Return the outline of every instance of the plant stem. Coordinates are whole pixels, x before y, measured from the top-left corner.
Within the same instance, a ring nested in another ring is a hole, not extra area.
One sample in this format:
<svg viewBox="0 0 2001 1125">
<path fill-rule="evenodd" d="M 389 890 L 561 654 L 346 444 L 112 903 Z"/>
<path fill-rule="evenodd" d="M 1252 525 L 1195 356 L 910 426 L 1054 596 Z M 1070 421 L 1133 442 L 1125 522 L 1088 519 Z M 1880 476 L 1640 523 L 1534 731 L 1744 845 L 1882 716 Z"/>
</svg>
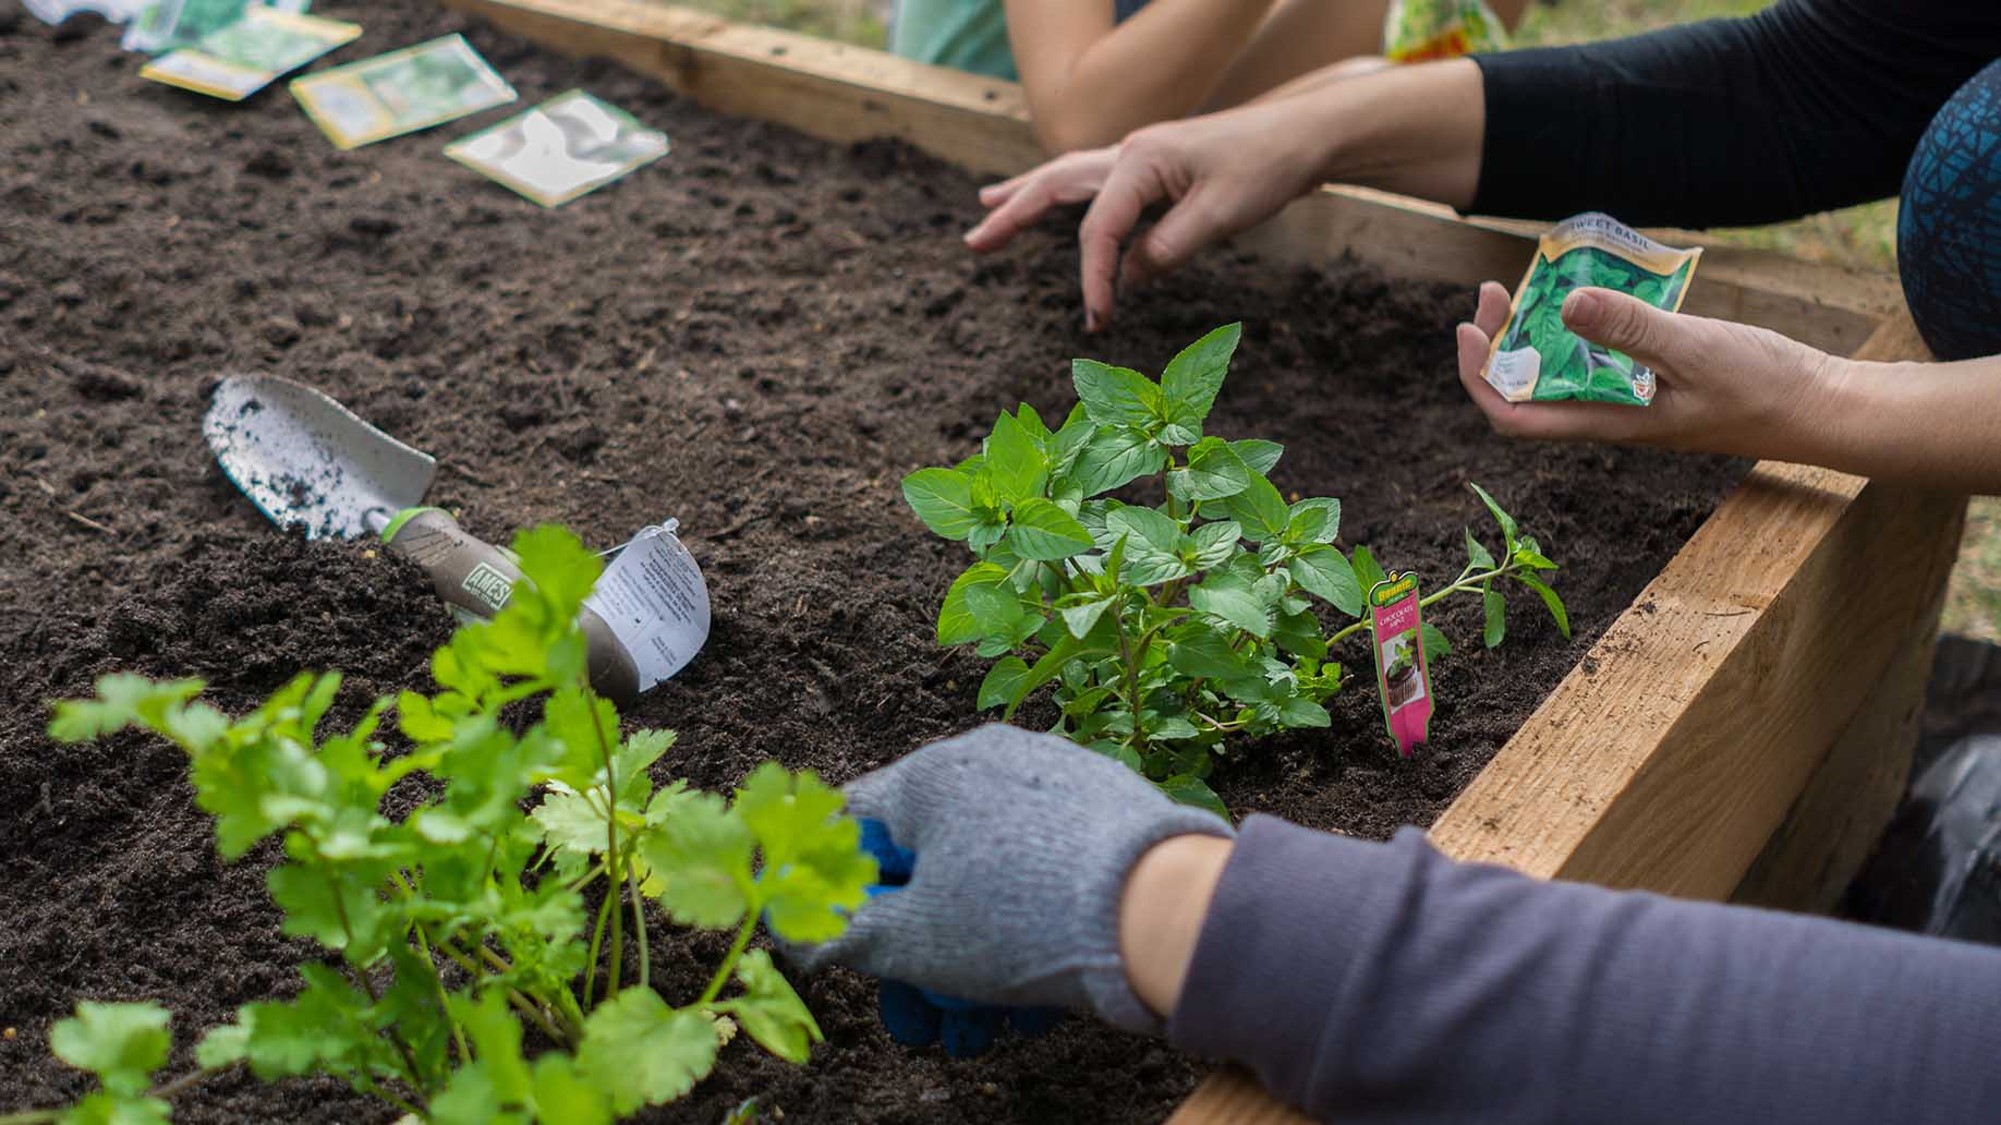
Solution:
<svg viewBox="0 0 2001 1125">
<path fill-rule="evenodd" d="M 1476 589 L 1489 580 L 1510 574 L 1519 568 L 1512 563 L 1474 575 L 1470 566 L 1451 584 L 1421 598 L 1418 604 L 1420 608 L 1428 607 L 1455 593 Z M 1351 636 L 1372 628 L 1366 617 L 1336 632 L 1329 637 L 1327 643 L 1330 648 Z"/>
<path fill-rule="evenodd" d="M 647 930 L 643 910 L 644 897 L 641 893 L 635 864 L 628 862 L 626 868 L 628 881 L 631 891 L 634 932 L 638 948 L 639 960 L 639 985 L 643 988 L 650 987 L 650 957 Z"/>
<path fill-rule="evenodd" d="M 711 980 L 697 1001 L 698 1006 L 707 1005 L 714 1001 L 724 987 L 747 946 L 755 928 L 762 905 L 753 898 L 745 920 L 730 948 Z"/>
<path fill-rule="evenodd" d="M 589 948 L 583 1002 L 586 1007 L 592 1004 L 595 991 L 595 981 L 602 941 L 608 923 L 614 896 L 608 894 L 600 907 Z"/>
<path fill-rule="evenodd" d="M 421 922 L 414 927 L 426 962 L 433 970 L 433 982 L 441 1006 L 440 1011 L 444 1016 L 452 1035 L 455 1047 L 462 1063 L 469 1062 L 472 1058 L 459 1023 L 450 1013 L 449 998 L 440 975 L 435 970 L 433 944 L 429 938 L 427 927 Z"/>
<path fill-rule="evenodd" d="M 61 1118 L 68 1109 L 47 1109 L 22 1111 L 0 1116 L 0 1125 L 51 1125 Z"/>
<path fill-rule="evenodd" d="M 601 715 L 595 707 L 596 695 L 587 688 L 584 693 L 606 773 L 606 789 L 609 811 L 606 822 L 607 834 L 607 850 L 604 859 L 608 901 L 614 903 L 623 892 L 619 875 L 621 860 L 618 835 L 617 792 L 614 757 L 607 733 L 603 728 Z M 606 996 L 619 993 L 622 967 L 622 912 L 614 906 L 610 918 L 610 960 Z"/>
</svg>

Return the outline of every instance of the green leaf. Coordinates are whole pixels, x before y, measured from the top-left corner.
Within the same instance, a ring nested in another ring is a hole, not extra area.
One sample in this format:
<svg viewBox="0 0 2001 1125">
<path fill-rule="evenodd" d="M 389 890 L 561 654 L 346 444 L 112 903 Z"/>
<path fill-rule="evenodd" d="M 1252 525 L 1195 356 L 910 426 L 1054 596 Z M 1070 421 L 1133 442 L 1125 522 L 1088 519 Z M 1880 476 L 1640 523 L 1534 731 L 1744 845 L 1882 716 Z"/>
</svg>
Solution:
<svg viewBox="0 0 2001 1125">
<path fill-rule="evenodd" d="M 250 1029 L 240 1024 L 225 1024 L 211 1028 L 197 1046 L 196 1055 L 197 1064 L 204 1070 L 217 1070 L 244 1061 L 247 1056 Z"/>
<path fill-rule="evenodd" d="M 990 473 L 1000 500 L 1013 505 L 1026 497 L 1040 494 L 1048 478 L 1048 464 L 1035 434 L 1013 416 L 1002 412 L 984 446 L 984 467 Z"/>
<path fill-rule="evenodd" d="M 694 793 L 678 803 L 672 815 L 640 837 L 640 852 L 659 880 L 657 898 L 677 923 L 706 929 L 727 929 L 739 923 L 748 907 L 753 887 L 753 856 L 757 840 L 745 820 L 712 793 Z"/>
<path fill-rule="evenodd" d="M 1161 791 L 1176 802 L 1209 811 L 1227 823 L 1229 819 L 1228 808 L 1205 780 L 1192 774 L 1181 774 L 1155 784 Z"/>
<path fill-rule="evenodd" d="M 1356 546 L 1352 554 L 1352 567 L 1359 590 L 1366 596 L 1376 585 L 1386 580 L 1387 575 L 1366 546 Z"/>
<path fill-rule="evenodd" d="M 1495 566 L 1495 560 L 1485 547 L 1472 536 L 1469 528 L 1464 528 L 1465 542 L 1470 564 L 1479 570 L 1492 570 Z"/>
<path fill-rule="evenodd" d="M 1518 527 L 1513 517 L 1507 513 L 1489 493 L 1476 483 L 1468 482 L 1468 487 L 1473 490 L 1494 517 L 1504 536 L 1505 542 L 1505 553 L 1512 555 L 1518 539 Z"/>
<path fill-rule="evenodd" d="M 1290 521 L 1290 509 L 1276 488 L 1262 474 L 1252 474 L 1243 490 L 1227 498 L 1223 503 L 1228 514 L 1242 526 L 1244 537 L 1254 543 L 1283 536 Z"/>
<path fill-rule="evenodd" d="M 1210 577 L 1207 581 L 1188 590 L 1190 603 L 1197 611 L 1209 614 L 1261 638 L 1268 637 L 1271 625 L 1271 609 L 1248 584 L 1233 574 L 1225 573 Z"/>
<path fill-rule="evenodd" d="M 1218 521 L 1203 525 L 1195 530 L 1192 535 L 1195 551 L 1194 568 L 1201 570 L 1208 570 L 1223 565 L 1237 550 L 1242 533 L 1239 525 L 1234 521 Z"/>
<path fill-rule="evenodd" d="M 1073 360 L 1072 375 L 1079 399 L 1091 420 L 1100 426 L 1146 426 L 1162 413 L 1165 402 L 1161 388 L 1139 372 L 1086 359 Z"/>
<path fill-rule="evenodd" d="M 926 468 L 904 477 L 902 489 L 905 500 L 922 521 L 936 534 L 953 541 L 964 541 L 983 520 L 973 509 L 971 479 L 969 474 L 951 469 Z"/>
<path fill-rule="evenodd" d="M 107 1092 L 128 1097 L 145 1093 L 152 1073 L 164 1064 L 171 1048 L 168 1011 L 153 1003 L 104 1003 L 83 1000 L 77 1005 L 74 1016 L 58 1022 L 50 1031 L 50 1048 L 56 1056 L 72 1066 L 94 1073 Z"/>
<path fill-rule="evenodd" d="M 1483 599 L 1485 614 L 1484 641 L 1485 647 L 1492 649 L 1500 645 L 1506 634 L 1505 597 L 1489 585 L 1483 587 Z"/>
<path fill-rule="evenodd" d="M 1094 545 L 1091 535 L 1076 518 L 1051 501 L 1032 496 L 1015 507 L 1007 539 L 1016 552 L 1024 558 L 1046 561 L 1061 560 L 1091 549 Z"/>
<path fill-rule="evenodd" d="M 1167 455 L 1157 442 L 1142 431 L 1120 427 L 1099 429 L 1083 448 L 1071 470 L 1072 481 L 1085 497 L 1094 497 L 1122 486 L 1136 479 L 1159 472 L 1166 462 Z"/>
<path fill-rule="evenodd" d="M 1291 729 L 1326 728 L 1331 726 L 1331 717 L 1325 706 L 1297 696 L 1293 696 L 1284 700 L 1279 706 L 1279 721 L 1282 726 Z"/>
<path fill-rule="evenodd" d="M 530 816 L 548 847 L 584 858 L 603 852 L 607 844 L 608 816 L 602 804 L 603 787 L 596 789 L 596 801 L 562 782 L 552 782 L 546 795 Z"/>
<path fill-rule="evenodd" d="M 1157 551 L 1173 554 L 1183 533 L 1181 527 L 1174 519 L 1155 509 L 1137 506 L 1122 506 L 1106 513 L 1105 524 L 1108 538 L 1115 539 L 1123 534 L 1138 542 L 1128 542 L 1128 551 L 1140 543 Z"/>
<path fill-rule="evenodd" d="M 1070 634 L 1080 640 L 1086 637 L 1108 607 L 1114 604 L 1115 598 L 1110 596 L 1098 596 L 1063 607 L 1059 611 Z"/>
<path fill-rule="evenodd" d="M 532 1088 L 537 1120 L 548 1125 L 609 1125 L 615 1120 L 609 1098 L 591 1084 L 571 1057 L 559 1051 L 549 1051 L 538 1057 L 532 1067 Z"/>
<path fill-rule="evenodd" d="M 1240 456 L 1227 443 L 1215 438 L 1204 438 L 1190 450 L 1188 468 L 1173 471 L 1169 477 L 1169 491 L 1178 498 L 1185 500 L 1220 500 L 1236 495 L 1248 487 L 1253 475 Z"/>
<path fill-rule="evenodd" d="M 736 795 L 734 809 L 755 835 L 764 860 L 757 880 L 768 926 L 781 940 L 818 943 L 836 937 L 846 928 L 848 915 L 866 900 L 866 887 L 877 880 L 877 863 L 860 848 L 860 822 L 841 813 L 845 803 L 840 791 L 827 787 L 810 770 L 794 774 L 769 761 L 753 772 Z"/>
<path fill-rule="evenodd" d="M 160 1098 L 141 1095 L 119 1095 L 104 1090 L 85 1097 L 61 1114 L 60 1125 L 168 1125 L 171 1120 L 171 1105 Z"/>
<path fill-rule="evenodd" d="M 1191 631 L 1171 644 L 1167 652 L 1168 664 L 1176 671 L 1188 677 L 1228 679 L 1244 675 L 1247 669 L 1244 657 L 1233 649 L 1223 635 L 1208 627 Z"/>
<path fill-rule="evenodd" d="M 1340 500 L 1332 498 L 1306 498 L 1292 505 L 1285 537 L 1288 542 L 1330 544 L 1337 538 L 1340 524 L 1341 509 Z"/>
<path fill-rule="evenodd" d="M 1565 638 L 1569 638 L 1571 634 L 1566 608 L 1557 592 L 1535 575 L 1527 572 L 1517 572 L 1514 576 L 1520 582 L 1536 592 L 1542 600 Z"/>
<path fill-rule="evenodd" d="M 1360 617 L 1364 610 L 1363 588 L 1356 569 L 1334 546 L 1315 543 L 1302 548 L 1288 565 L 1288 571 L 1299 587 L 1333 605 L 1345 615 Z M 1357 548 L 1358 562 L 1363 549 Z"/>
<path fill-rule="evenodd" d="M 1016 706 L 1024 694 L 1030 668 L 1021 657 L 1009 656 L 1001 659 L 989 670 L 980 687 L 976 707 L 981 710 L 1003 706 Z"/>
<path fill-rule="evenodd" d="M 140 725 L 156 731 L 162 731 L 167 713 L 197 696 L 204 686 L 202 681 L 193 679 L 157 682 L 129 673 L 113 673 L 100 678 L 96 683 L 97 699 L 57 703 L 49 729 L 50 736 L 58 742 L 73 743 L 91 740 L 131 725 Z"/>
<path fill-rule="evenodd" d="M 937 622 L 936 639 L 941 646 L 950 646 L 975 642 L 988 634 L 976 618 L 969 602 L 969 591 L 977 587 L 996 587 L 1007 581 L 1007 571 L 991 562 L 981 562 L 973 565 L 956 578 L 948 591 Z"/>
<path fill-rule="evenodd" d="M 1279 443 L 1258 439 L 1245 439 L 1229 443 L 1231 448 L 1252 472 L 1262 475 L 1268 474 L 1281 457 L 1284 447 Z"/>
<path fill-rule="evenodd" d="M 1169 400 L 1192 407 L 1197 422 L 1206 417 L 1227 374 L 1230 362 L 1241 338 L 1242 323 L 1234 323 L 1213 330 L 1180 352 L 1168 365 L 1162 375 L 1162 388 Z"/>
<path fill-rule="evenodd" d="M 1444 658 L 1450 654 L 1451 648 L 1450 642 L 1442 632 L 1429 622 L 1424 622 L 1421 627 L 1420 634 L 1423 653 L 1427 664 Z"/>
<path fill-rule="evenodd" d="M 682 1097 L 713 1068 L 719 1045 L 712 1018 L 698 1011 L 673 1009 L 651 988 L 637 986 L 624 989 L 589 1013 L 577 1052 L 577 1069 L 592 1086 L 608 1095 L 614 1112 L 623 1118 L 646 1105 L 659 1105 Z"/>
<path fill-rule="evenodd" d="M 800 1064 L 806 1063 L 812 1045 L 822 1041 L 823 1036 L 807 1007 L 789 983 L 779 972 L 766 951 L 752 950 L 744 955 L 735 973 L 746 993 L 732 1002 L 730 1011 L 750 1036 L 774 1055 L 789 1062 Z"/>
</svg>

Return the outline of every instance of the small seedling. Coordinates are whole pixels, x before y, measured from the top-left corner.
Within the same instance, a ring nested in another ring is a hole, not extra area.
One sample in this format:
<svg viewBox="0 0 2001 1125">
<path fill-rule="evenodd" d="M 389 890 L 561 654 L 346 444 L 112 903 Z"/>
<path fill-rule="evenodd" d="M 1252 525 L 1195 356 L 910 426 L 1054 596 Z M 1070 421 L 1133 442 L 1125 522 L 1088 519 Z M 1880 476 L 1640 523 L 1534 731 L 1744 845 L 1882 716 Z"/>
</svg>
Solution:
<svg viewBox="0 0 2001 1125">
<path fill-rule="evenodd" d="M 822 1033 L 766 952 L 746 948 L 761 918 L 782 939 L 806 942 L 836 937 L 877 873 L 836 790 L 767 762 L 728 801 L 676 782 L 657 789 L 649 771 L 675 743 L 670 731 L 621 732 L 615 707 L 590 691 L 578 611 L 603 565 L 567 531 L 544 527 L 520 535 L 513 545 L 526 577 L 494 620 L 463 626 L 432 660 L 438 692 L 378 700 L 351 730 L 323 738 L 319 731 L 341 684 L 337 674 L 302 674 L 248 716 L 234 720 L 196 698 L 203 684 L 116 675 L 100 680 L 96 699 L 59 704 L 50 733 L 68 743 L 138 726 L 171 740 L 189 755 L 198 806 L 214 816 L 219 851 L 233 861 L 275 836 L 283 853 L 266 880 L 288 935 L 313 939 L 327 956 L 300 965 L 301 989 L 292 1000 L 251 1003 L 199 1043 L 199 1071 L 158 1088 L 150 1083 L 169 1052 L 168 1013 L 152 1004 L 84 1004 L 50 1036 L 57 1056 L 98 1076 L 100 1089 L 74 1107 L 6 1116 L 9 1124 L 165 1121 L 168 1093 L 207 1073 L 242 1064 L 262 1080 L 321 1073 L 429 1122 L 605 1122 L 682 1096 L 715 1067 L 719 1046 L 740 1030 L 779 1058 L 801 1063 Z M 671 1001 L 652 987 L 646 903 L 680 925 L 735 934 L 701 993 Z M 376 732 L 392 708 L 408 748 L 393 756 Z M 526 701 L 540 701 L 539 720 L 518 731 L 501 713 Z M 382 810 L 391 789 L 416 808 L 397 819 Z M 531 1057 L 523 1035 L 543 1041 Z"/>
<path fill-rule="evenodd" d="M 946 539 L 965 542 L 978 560 L 952 583 L 939 614 L 936 639 L 943 645 L 970 645 L 995 662 L 979 688 L 978 706 L 1013 713 L 1031 694 L 1050 684 L 1060 713 L 1056 730 L 1141 772 L 1175 798 L 1223 813 L 1206 779 L 1225 741 L 1331 724 L 1325 702 L 1347 682 L 1333 650 L 1370 626 L 1360 620 L 1330 630 L 1325 618 L 1361 618 L 1364 593 L 1385 574 L 1365 547 L 1346 555 L 1337 544 L 1342 506 L 1333 498 L 1286 500 L 1266 476 L 1283 452 L 1278 443 L 1207 436 L 1203 428 L 1240 338 L 1240 324 L 1214 330 L 1176 356 L 1159 378 L 1081 358 L 1072 364 L 1079 405 L 1053 431 L 1029 405 L 999 417 L 979 454 L 952 468 L 925 468 L 904 478 L 903 495 L 924 524 Z M 1504 581 L 1516 581 L 1537 592 L 1567 636 L 1564 605 L 1539 574 L 1556 567 L 1491 496 L 1471 486 L 1498 523 L 1505 547 L 1498 560 L 1467 530 L 1468 564 L 1454 579 L 1422 598 L 1426 607 L 1456 593 L 1479 593 L 1486 605 L 1485 643 L 1498 646 L 1505 632 Z M 1442 634 L 1426 625 L 1426 655 L 1434 660 L 1450 648 Z M 1144 484 L 1163 499 L 1154 505 L 1121 502 Z"/>
</svg>

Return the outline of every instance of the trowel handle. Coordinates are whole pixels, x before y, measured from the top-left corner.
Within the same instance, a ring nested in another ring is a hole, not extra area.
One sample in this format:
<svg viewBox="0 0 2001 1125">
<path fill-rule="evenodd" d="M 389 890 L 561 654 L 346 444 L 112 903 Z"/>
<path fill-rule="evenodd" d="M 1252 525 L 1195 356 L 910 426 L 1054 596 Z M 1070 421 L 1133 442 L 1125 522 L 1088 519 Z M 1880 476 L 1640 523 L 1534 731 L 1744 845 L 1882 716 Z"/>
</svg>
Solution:
<svg viewBox="0 0 2001 1125">
<path fill-rule="evenodd" d="M 521 578 L 521 569 L 507 553 L 467 532 L 447 511 L 426 507 L 399 515 L 383 532 L 388 546 L 426 571 L 438 595 L 452 605 L 481 619 L 490 618 L 507 605 L 514 583 Z M 638 696 L 637 667 L 603 619 L 586 606 L 578 622 L 586 635 L 590 681 L 599 693 L 622 705 L 631 703 Z"/>
</svg>

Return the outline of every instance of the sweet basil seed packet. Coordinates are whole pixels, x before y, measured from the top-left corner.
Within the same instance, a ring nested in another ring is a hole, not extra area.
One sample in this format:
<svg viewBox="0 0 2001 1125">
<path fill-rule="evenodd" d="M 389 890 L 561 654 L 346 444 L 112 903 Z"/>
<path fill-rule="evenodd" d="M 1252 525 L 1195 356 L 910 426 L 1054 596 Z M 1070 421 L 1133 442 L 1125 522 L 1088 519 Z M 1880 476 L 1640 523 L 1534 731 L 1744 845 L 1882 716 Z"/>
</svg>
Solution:
<svg viewBox="0 0 2001 1125">
<path fill-rule="evenodd" d="M 1573 289 L 1595 287 L 1617 290 L 1671 312 L 1680 309 L 1701 253 L 1700 248 L 1681 250 L 1657 243 L 1602 213 L 1592 212 L 1569 218 L 1540 239 L 1537 253 L 1514 296 L 1508 319 L 1495 337 L 1483 375 L 1510 402 L 1574 400 L 1643 406 L 1650 403 L 1657 387 L 1653 371 L 1624 354 L 1581 339 L 1562 324 L 1561 307 Z"/>
</svg>

